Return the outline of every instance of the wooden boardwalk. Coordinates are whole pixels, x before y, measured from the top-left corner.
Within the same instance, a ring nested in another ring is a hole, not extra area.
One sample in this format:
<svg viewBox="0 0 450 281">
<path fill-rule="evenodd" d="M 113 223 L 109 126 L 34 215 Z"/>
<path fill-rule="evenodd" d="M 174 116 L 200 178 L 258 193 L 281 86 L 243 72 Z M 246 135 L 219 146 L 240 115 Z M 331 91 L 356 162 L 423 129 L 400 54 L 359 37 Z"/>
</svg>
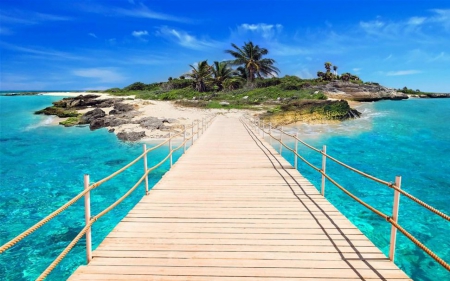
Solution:
<svg viewBox="0 0 450 281">
<path fill-rule="evenodd" d="M 144 197 L 116 227 L 93 253 L 94 258 L 89 265 L 79 267 L 69 280 L 283 280 L 410 280 L 405 273 L 386 258 L 376 247 L 285 160 L 271 147 L 248 130 L 238 118 L 220 116 L 197 142 L 174 166 L 152 190 L 149 195 Z"/>
</svg>

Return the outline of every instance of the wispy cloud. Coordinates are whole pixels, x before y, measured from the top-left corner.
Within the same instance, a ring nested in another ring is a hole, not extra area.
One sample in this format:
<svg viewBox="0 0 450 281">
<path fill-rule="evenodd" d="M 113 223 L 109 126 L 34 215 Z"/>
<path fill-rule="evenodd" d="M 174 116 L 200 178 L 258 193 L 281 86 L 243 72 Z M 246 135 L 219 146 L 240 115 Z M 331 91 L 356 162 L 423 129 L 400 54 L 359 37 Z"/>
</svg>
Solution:
<svg viewBox="0 0 450 281">
<path fill-rule="evenodd" d="M 408 20 L 407 24 L 412 25 L 419 25 L 423 24 L 426 20 L 428 18 L 424 17 L 412 17 Z"/>
<path fill-rule="evenodd" d="M 97 79 L 99 83 L 108 83 L 119 82 L 123 81 L 127 78 L 117 72 L 118 71 L 114 68 L 85 68 L 81 69 L 77 69 L 72 71 L 73 74 L 80 77 L 88 78 L 93 79 Z"/>
<path fill-rule="evenodd" d="M 265 24 L 267 23 L 250 24 L 245 23 L 238 26 L 238 32 L 240 33 L 251 32 L 260 34 L 263 38 L 267 39 L 272 38 L 278 34 L 282 31 L 283 27 L 281 24 Z"/>
<path fill-rule="evenodd" d="M 386 76 L 397 76 L 412 75 L 422 73 L 422 71 L 416 70 L 402 70 L 400 71 L 390 71 L 386 73 Z"/>
<path fill-rule="evenodd" d="M 48 21 L 67 21 L 72 20 L 72 18 L 64 16 L 48 14 L 42 13 L 32 12 L 24 10 L 12 10 L 8 11 L 4 11 L 0 13 L 0 19 L 3 23 L 12 24 L 22 24 L 26 25 L 37 24 Z"/>
<path fill-rule="evenodd" d="M 138 37 L 140 37 L 148 35 L 148 32 L 145 30 L 141 31 L 134 31 L 132 32 L 132 36 L 140 38 Z"/>
<path fill-rule="evenodd" d="M 140 18 L 154 19 L 166 21 L 180 22 L 185 23 L 190 23 L 191 21 L 190 19 L 158 12 L 152 10 L 148 8 L 142 3 L 140 3 L 137 8 L 129 9 L 118 8 L 117 7 L 116 12 L 121 15 Z"/>
<path fill-rule="evenodd" d="M 167 27 L 168 26 L 164 26 L 158 29 L 156 34 L 172 41 L 184 47 L 191 49 L 199 50 L 216 47 L 218 43 L 215 41 L 209 40 L 199 39 L 183 30 L 179 30 Z"/>
<path fill-rule="evenodd" d="M 95 35 L 97 34 L 92 33 L 88 33 L 88 35 L 94 38 L 99 38 Z"/>
<path fill-rule="evenodd" d="M 0 46 L 4 47 L 3 48 L 23 53 L 33 54 L 34 55 L 38 55 L 45 59 L 62 59 L 79 60 L 83 60 L 87 58 L 81 56 L 75 55 L 69 53 L 53 50 L 43 49 L 24 47 L 11 44 L 3 42 L 0 42 Z"/>
</svg>

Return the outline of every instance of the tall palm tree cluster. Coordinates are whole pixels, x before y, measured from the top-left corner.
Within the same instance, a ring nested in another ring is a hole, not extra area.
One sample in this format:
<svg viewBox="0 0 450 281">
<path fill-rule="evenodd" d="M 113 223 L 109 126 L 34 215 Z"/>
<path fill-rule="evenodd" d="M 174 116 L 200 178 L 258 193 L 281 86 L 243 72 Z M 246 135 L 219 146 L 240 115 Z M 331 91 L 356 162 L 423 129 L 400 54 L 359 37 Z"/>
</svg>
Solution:
<svg viewBox="0 0 450 281">
<path fill-rule="evenodd" d="M 255 45 L 251 41 L 240 47 L 234 44 L 231 44 L 234 49 L 224 51 L 233 57 L 232 60 L 220 62 L 216 61 L 211 65 L 208 64 L 207 60 L 201 61 L 195 66 L 190 64 L 191 71 L 184 76 L 191 78 L 193 82 L 193 87 L 200 92 L 204 92 L 211 88 L 220 91 L 225 88 L 230 89 L 235 89 L 241 86 L 242 82 L 246 81 L 247 85 L 251 85 L 254 82 L 255 78 L 274 77 L 279 73 L 279 69 L 274 66 L 275 60 L 262 57 L 268 54 L 268 50 Z M 238 66 L 234 70 L 232 66 Z"/>
<path fill-rule="evenodd" d="M 318 71 L 317 74 L 319 80 L 322 81 L 342 80 L 343 81 L 359 81 L 360 79 L 359 77 L 350 73 L 343 73 L 343 74 L 339 76 L 337 72 L 338 67 L 335 65 L 333 66 L 331 62 L 325 62 L 324 64 L 326 71 L 327 72 Z M 332 73 L 331 68 L 333 68 L 333 72 Z"/>
</svg>

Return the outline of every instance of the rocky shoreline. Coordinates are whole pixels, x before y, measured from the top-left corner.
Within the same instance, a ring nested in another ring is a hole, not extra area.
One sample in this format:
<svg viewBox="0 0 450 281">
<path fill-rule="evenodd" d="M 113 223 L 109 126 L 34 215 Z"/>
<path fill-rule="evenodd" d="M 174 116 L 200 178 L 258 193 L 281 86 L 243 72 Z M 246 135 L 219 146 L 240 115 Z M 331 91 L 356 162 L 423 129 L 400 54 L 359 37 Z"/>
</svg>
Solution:
<svg viewBox="0 0 450 281">
<path fill-rule="evenodd" d="M 192 118 L 186 118 L 178 116 L 176 118 L 154 117 L 149 116 L 149 112 L 144 109 L 155 104 L 147 101 L 137 101 L 132 99 L 116 98 L 104 98 L 99 95 L 88 94 L 65 98 L 61 100 L 54 102 L 52 106 L 36 111 L 35 114 L 55 115 L 62 118 L 68 118 L 58 123 L 67 127 L 74 126 L 89 126 L 90 130 L 96 130 L 102 128 L 107 128 L 109 132 L 115 133 L 120 140 L 125 141 L 138 141 L 147 138 L 159 139 L 168 137 L 169 132 L 181 132 L 185 126 L 189 127 L 189 123 L 182 121 L 185 121 L 203 118 L 208 112 L 204 114 L 197 114 Z M 171 114 L 171 110 L 167 110 L 166 114 Z"/>
</svg>

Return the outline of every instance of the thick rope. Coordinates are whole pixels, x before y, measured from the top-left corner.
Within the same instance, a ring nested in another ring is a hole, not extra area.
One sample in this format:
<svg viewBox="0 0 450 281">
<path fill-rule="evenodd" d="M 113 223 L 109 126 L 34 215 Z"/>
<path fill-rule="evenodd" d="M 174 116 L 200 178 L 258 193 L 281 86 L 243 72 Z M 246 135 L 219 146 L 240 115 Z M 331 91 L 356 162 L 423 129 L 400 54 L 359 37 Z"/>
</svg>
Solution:
<svg viewBox="0 0 450 281">
<path fill-rule="evenodd" d="M 393 183 L 386 181 L 380 179 L 356 169 L 344 163 L 329 155 L 324 153 L 320 150 L 313 147 L 299 139 L 295 136 L 280 130 L 280 132 L 295 139 L 310 148 L 319 153 L 338 164 L 352 171 L 372 180 L 381 184 L 383 184 L 399 192 L 418 204 L 432 212 L 437 215 L 450 222 L 450 216 L 440 211 L 433 207 L 410 194 L 403 190 L 397 187 Z M 295 154 L 304 161 L 304 159 L 300 156 L 293 150 L 272 135 L 267 132 L 262 130 L 267 134 L 280 143 L 286 148 Z"/>
<path fill-rule="evenodd" d="M 425 252 L 432 258 L 442 266 L 446 269 L 450 271 L 450 265 L 434 253 L 411 234 L 406 230 L 402 227 L 390 217 L 388 217 L 387 220 L 390 223 L 396 228 L 410 240 L 417 246 Z"/>
<path fill-rule="evenodd" d="M 72 241 L 63 251 L 47 268 L 36 280 L 42 280 L 46 278 L 70 251 L 86 233 L 93 224 L 100 218 L 112 210 L 131 194 L 143 181 L 148 175 L 152 171 L 159 167 L 173 155 L 173 152 L 179 149 L 184 146 L 188 139 L 186 139 L 180 146 L 175 149 L 172 149 L 166 157 L 157 164 L 147 170 L 144 174 L 129 191 L 108 207 L 97 215 L 93 217 L 89 222 Z M 140 156 L 139 159 L 145 155 L 149 152 L 161 146 L 178 135 L 175 135 L 161 144 L 156 147 L 153 147 L 149 149 Z M 83 195 L 96 187 L 93 185 L 87 189 L 79 195 Z M 215 116 L 208 121 L 211 122 L 215 117 Z M 185 132 L 183 130 L 180 134 Z"/>
<path fill-rule="evenodd" d="M 396 184 L 390 184 L 389 187 L 399 192 L 418 204 L 427 209 L 435 214 L 439 215 L 439 216 L 448 221 L 450 221 L 450 216 L 444 213 L 429 205 L 417 198 L 401 189 L 396 186 L 394 185 Z"/>
<path fill-rule="evenodd" d="M 396 222 L 392 218 L 380 211 L 366 203 L 350 192 L 321 170 L 318 171 L 337 187 L 357 202 L 364 206 L 379 216 L 385 219 L 403 234 L 417 246 L 425 252 L 432 258 L 442 266 L 446 269 L 450 271 L 450 265 L 434 253 L 411 234 Z M 442 213 L 430 206 L 411 195 L 405 192 L 393 184 L 389 184 L 388 186 L 398 191 L 419 204 L 432 211 L 431 209 L 434 209 L 434 213 L 441 215 L 443 218 L 448 220 L 448 216 Z M 279 142 L 303 160 L 295 151 L 289 148 L 280 141 Z"/>
<path fill-rule="evenodd" d="M 131 162 L 125 166 L 110 175 L 95 183 L 89 186 L 89 188 L 81 192 L 69 201 L 55 211 L 50 214 L 37 223 L 20 234 L 11 240 L 0 247 L 0 254 L 1 254 L 38 229 L 50 221 L 69 207 L 75 203 L 88 192 L 98 187 L 102 184 L 108 181 L 124 171 L 133 165 L 150 152 L 162 146 L 167 143 L 172 139 L 184 133 L 183 131 L 175 135 L 154 147 L 150 148 L 143 153 Z"/>
</svg>

